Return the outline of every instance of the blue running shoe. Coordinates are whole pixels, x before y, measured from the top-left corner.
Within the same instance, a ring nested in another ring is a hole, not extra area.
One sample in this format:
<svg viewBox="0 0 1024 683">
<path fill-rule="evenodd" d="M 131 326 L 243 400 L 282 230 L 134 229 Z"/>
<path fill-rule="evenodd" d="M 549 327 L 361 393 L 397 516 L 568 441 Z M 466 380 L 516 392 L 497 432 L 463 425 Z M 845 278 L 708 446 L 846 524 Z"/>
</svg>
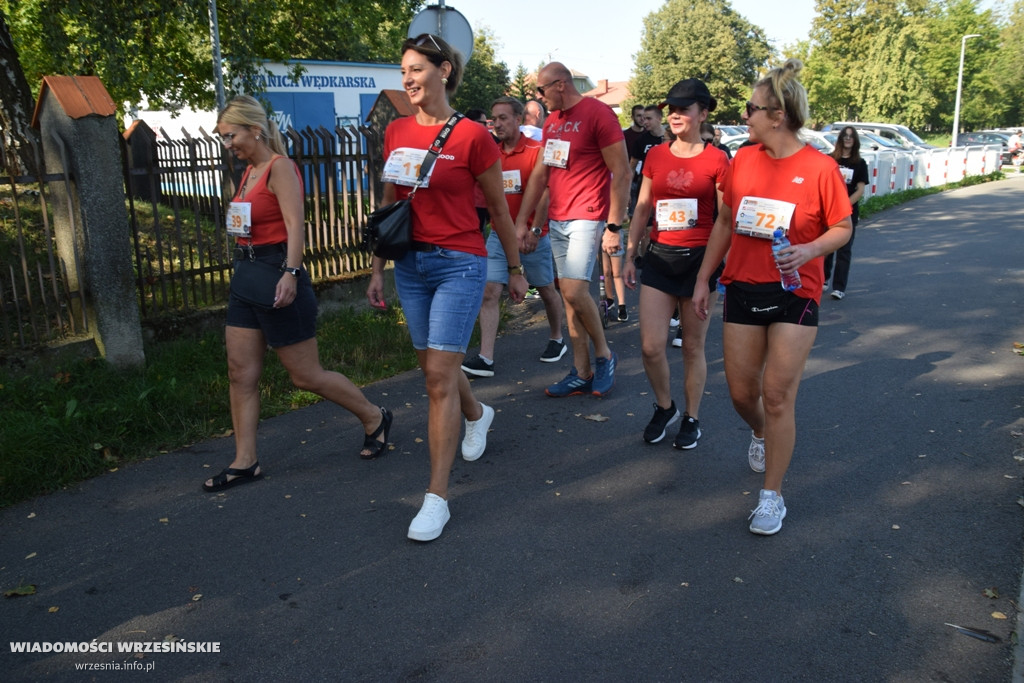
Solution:
<svg viewBox="0 0 1024 683">
<path fill-rule="evenodd" d="M 611 359 L 607 359 L 599 357 L 596 360 L 596 369 L 594 375 L 592 392 L 595 396 L 602 397 L 609 393 L 614 385 L 614 376 L 617 360 L 617 355 L 613 351 Z"/>
<path fill-rule="evenodd" d="M 548 396 L 555 397 L 564 397 L 581 394 L 587 394 L 592 393 L 594 376 L 586 379 L 579 377 L 577 370 L 573 367 L 567 376 L 562 380 L 546 388 L 545 392 Z"/>
</svg>

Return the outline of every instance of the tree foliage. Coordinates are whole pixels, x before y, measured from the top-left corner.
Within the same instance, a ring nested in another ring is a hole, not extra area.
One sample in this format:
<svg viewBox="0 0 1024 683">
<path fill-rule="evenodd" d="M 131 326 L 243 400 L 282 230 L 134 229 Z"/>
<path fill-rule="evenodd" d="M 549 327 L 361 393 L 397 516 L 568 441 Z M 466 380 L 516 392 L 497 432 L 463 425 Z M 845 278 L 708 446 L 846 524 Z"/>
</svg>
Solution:
<svg viewBox="0 0 1024 683">
<path fill-rule="evenodd" d="M 0 7 L 7 15 L 24 74 L 36 93 L 44 74 L 96 75 L 102 80 L 115 101 L 133 107 L 146 100 L 155 108 L 173 109 L 182 105 L 204 110 L 214 107 L 212 47 L 208 0 L 0 0 Z M 229 73 L 251 91 L 252 76 L 259 73 L 261 60 L 282 62 L 294 59 L 397 62 L 399 49 L 412 16 L 423 0 L 375 0 L 363 3 L 342 3 L 323 0 L 292 0 L 287 3 L 268 0 L 217 0 L 222 55 Z"/>
<path fill-rule="evenodd" d="M 521 61 L 515 69 L 510 86 L 510 94 L 524 103 L 533 97 L 533 93 L 536 85 L 536 78 L 529 73 Z"/>
<path fill-rule="evenodd" d="M 630 85 L 631 99 L 622 104 L 625 112 L 634 104 L 650 104 L 662 100 L 672 85 L 682 79 L 696 77 L 705 81 L 719 103 L 713 118 L 720 121 L 739 120 L 739 112 L 749 96 L 751 86 L 772 56 L 772 51 L 762 31 L 733 10 L 728 0 L 667 0 L 661 8 L 645 17 L 640 49 L 636 56 L 635 69 Z"/>
<path fill-rule="evenodd" d="M 495 38 L 492 30 L 485 27 L 474 30 L 474 44 L 472 57 L 466 65 L 463 81 L 450 102 L 454 108 L 463 112 L 471 108 L 477 107 L 489 112 L 491 103 L 495 99 L 509 92 L 510 84 L 508 69 L 504 62 L 495 60 Z"/>
</svg>

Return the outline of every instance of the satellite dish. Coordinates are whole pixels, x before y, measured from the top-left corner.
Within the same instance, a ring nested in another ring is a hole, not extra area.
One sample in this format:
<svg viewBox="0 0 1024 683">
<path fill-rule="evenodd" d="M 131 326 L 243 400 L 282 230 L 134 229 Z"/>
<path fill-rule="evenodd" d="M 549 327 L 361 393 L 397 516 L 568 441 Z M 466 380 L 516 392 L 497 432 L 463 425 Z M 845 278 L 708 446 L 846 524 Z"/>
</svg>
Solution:
<svg viewBox="0 0 1024 683">
<path fill-rule="evenodd" d="M 431 5 L 425 8 L 414 17 L 408 29 L 408 37 L 412 38 L 424 33 L 428 33 L 439 36 L 462 54 L 467 63 L 470 59 L 473 51 L 473 34 L 469 22 L 461 13 L 450 7 L 446 7 L 442 2 L 438 5 Z"/>
</svg>

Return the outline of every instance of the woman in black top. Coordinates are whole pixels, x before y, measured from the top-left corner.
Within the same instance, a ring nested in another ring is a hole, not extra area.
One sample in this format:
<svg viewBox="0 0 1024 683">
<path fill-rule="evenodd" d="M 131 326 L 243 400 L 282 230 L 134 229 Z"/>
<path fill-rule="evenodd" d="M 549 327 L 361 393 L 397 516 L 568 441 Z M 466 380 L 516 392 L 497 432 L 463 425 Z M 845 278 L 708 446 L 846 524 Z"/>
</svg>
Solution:
<svg viewBox="0 0 1024 683">
<path fill-rule="evenodd" d="M 859 216 L 858 203 L 862 196 L 869 177 L 866 163 L 859 155 L 860 143 L 859 136 L 855 128 L 848 126 L 841 131 L 832 155 L 839 165 L 845 181 L 853 212 L 851 217 L 853 228 L 849 241 L 833 254 L 828 254 L 824 262 L 825 291 L 827 291 L 830 277 L 833 273 L 833 262 L 835 265 L 831 295 L 833 299 L 840 300 L 844 298 L 847 285 L 850 265 L 852 257 L 852 245 Z"/>
</svg>

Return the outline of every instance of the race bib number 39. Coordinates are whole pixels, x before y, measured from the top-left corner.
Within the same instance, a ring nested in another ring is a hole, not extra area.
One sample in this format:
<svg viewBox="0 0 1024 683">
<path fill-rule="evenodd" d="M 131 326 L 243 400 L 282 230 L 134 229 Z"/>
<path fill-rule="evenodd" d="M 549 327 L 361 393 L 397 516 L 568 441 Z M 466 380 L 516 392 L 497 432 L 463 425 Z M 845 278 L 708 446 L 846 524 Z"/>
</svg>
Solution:
<svg viewBox="0 0 1024 683">
<path fill-rule="evenodd" d="M 231 202 L 228 207 L 226 218 L 227 223 L 226 227 L 228 235 L 239 237 L 249 237 L 251 234 L 251 204 L 248 202 Z"/>
<path fill-rule="evenodd" d="M 697 199 L 688 199 L 679 198 L 659 200 L 656 205 L 656 219 L 659 230 L 667 231 L 691 229 L 697 225 L 698 205 Z"/>
<path fill-rule="evenodd" d="M 382 175 L 382 181 L 405 186 L 415 186 L 427 151 L 422 149 L 406 148 L 397 148 L 391 152 L 385 164 Z M 434 169 L 433 165 L 420 187 L 425 188 L 429 187 L 429 179 Z"/>
<path fill-rule="evenodd" d="M 543 162 L 545 165 L 559 168 L 566 168 L 568 163 L 570 148 L 570 141 L 551 139 L 546 142 L 543 157 Z"/>
<path fill-rule="evenodd" d="M 780 228 L 788 234 L 793 213 L 796 205 L 788 202 L 764 198 L 745 196 L 741 201 L 736 216 L 735 230 L 737 234 L 772 240 L 774 230 Z"/>
</svg>

